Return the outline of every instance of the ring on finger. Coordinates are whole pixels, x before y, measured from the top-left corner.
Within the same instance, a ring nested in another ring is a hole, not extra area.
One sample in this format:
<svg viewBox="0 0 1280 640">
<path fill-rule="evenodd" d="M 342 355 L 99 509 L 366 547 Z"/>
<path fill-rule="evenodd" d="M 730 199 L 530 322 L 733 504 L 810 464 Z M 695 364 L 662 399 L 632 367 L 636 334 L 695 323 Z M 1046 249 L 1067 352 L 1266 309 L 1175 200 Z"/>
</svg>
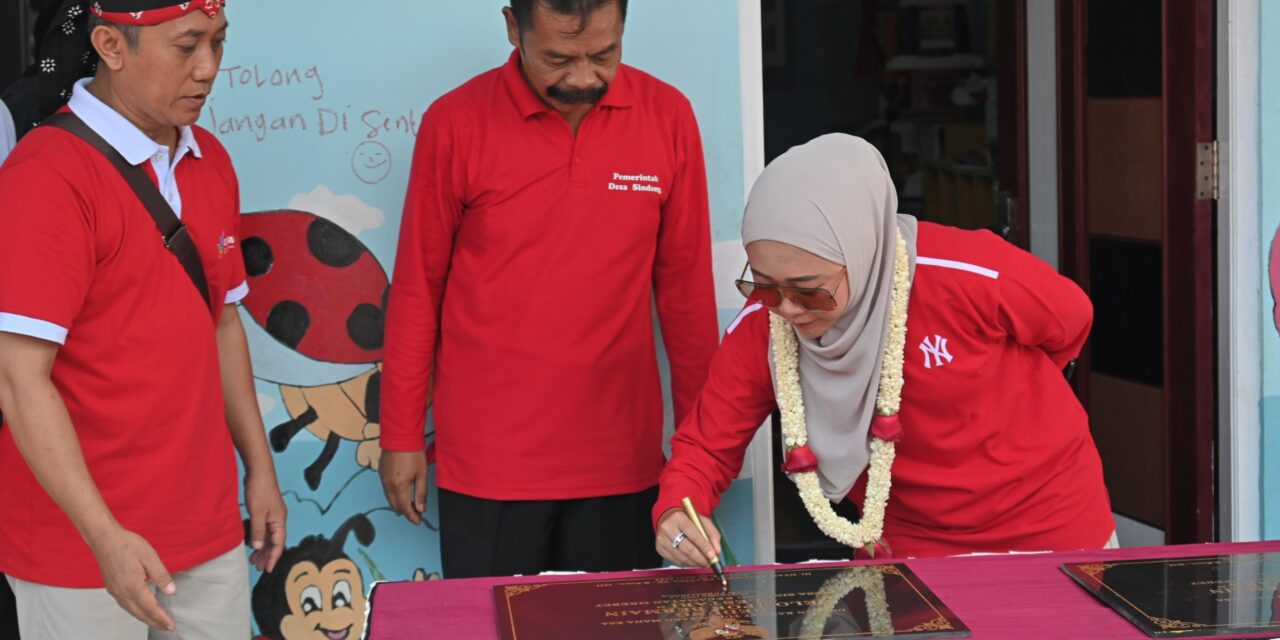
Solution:
<svg viewBox="0 0 1280 640">
<path fill-rule="evenodd" d="M 686 539 L 686 535 L 682 532 L 679 532 L 673 539 L 671 547 L 675 549 L 679 547 L 682 542 Z"/>
</svg>

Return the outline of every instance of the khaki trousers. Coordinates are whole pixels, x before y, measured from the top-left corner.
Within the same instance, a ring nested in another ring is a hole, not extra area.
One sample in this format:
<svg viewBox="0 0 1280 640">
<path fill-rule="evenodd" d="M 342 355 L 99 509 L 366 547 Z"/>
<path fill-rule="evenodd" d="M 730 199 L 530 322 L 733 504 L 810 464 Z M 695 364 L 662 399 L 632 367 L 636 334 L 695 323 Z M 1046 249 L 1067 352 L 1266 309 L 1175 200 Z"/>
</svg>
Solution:
<svg viewBox="0 0 1280 640">
<path fill-rule="evenodd" d="M 247 556 L 242 548 L 238 548 L 192 569 L 172 574 L 178 589 L 174 597 L 156 592 L 159 603 L 175 619 L 176 629 L 173 633 L 151 628 L 122 609 L 105 589 L 77 589 L 46 586 L 5 576 L 14 591 L 19 631 L 23 640 L 218 640 L 249 638 L 250 633 L 249 581 Z"/>
</svg>

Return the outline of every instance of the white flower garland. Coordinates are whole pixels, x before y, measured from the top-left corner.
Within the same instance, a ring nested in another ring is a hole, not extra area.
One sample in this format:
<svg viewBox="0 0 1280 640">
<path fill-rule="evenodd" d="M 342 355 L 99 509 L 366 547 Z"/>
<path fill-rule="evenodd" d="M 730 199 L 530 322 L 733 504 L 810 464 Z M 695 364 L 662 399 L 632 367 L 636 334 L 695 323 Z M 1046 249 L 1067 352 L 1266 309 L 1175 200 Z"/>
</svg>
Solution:
<svg viewBox="0 0 1280 640">
<path fill-rule="evenodd" d="M 894 634 L 894 628 L 885 590 L 884 571 L 892 565 L 874 565 L 850 568 L 840 572 L 825 582 L 815 596 L 813 605 L 808 608 L 803 619 L 799 635 L 801 640 L 817 640 L 824 637 L 823 633 L 827 622 L 839 601 L 855 589 L 861 589 L 864 593 L 871 633 L 877 637 Z"/>
<path fill-rule="evenodd" d="M 895 453 L 895 443 L 873 437 L 866 495 L 860 521 L 855 524 L 835 513 L 830 502 L 822 492 L 816 470 L 792 474 L 806 509 L 823 533 L 842 544 L 857 549 L 880 540 L 883 533 L 884 514 L 890 490 L 891 468 Z M 905 241 L 898 232 L 895 261 L 889 329 L 882 363 L 875 410 L 879 416 L 892 416 L 898 413 L 901 403 L 909 278 L 909 263 Z M 798 371 L 798 344 L 793 326 L 781 316 L 770 312 L 770 332 L 776 371 L 777 388 L 776 395 L 781 417 L 784 445 L 788 451 L 807 444 L 807 429 Z"/>
</svg>

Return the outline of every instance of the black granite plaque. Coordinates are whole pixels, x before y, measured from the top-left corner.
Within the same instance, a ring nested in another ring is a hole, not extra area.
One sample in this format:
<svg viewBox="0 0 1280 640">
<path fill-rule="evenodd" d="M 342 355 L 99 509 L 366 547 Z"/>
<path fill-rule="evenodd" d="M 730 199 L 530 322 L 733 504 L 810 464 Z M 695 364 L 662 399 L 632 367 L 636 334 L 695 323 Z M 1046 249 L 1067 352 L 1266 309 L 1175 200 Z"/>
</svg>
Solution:
<svg viewBox="0 0 1280 640">
<path fill-rule="evenodd" d="M 1107 563 L 1074 563 L 1061 565 L 1067 574 L 1150 636 L 1160 638 L 1259 635 L 1280 635 L 1280 553 L 1255 553 L 1171 559 L 1131 560 Z"/>
<path fill-rule="evenodd" d="M 729 586 L 725 589 L 711 573 L 685 572 L 656 576 L 607 580 L 580 580 L 495 586 L 498 621 L 503 640 L 559 640 L 571 638 L 646 640 L 730 640 L 734 639 L 805 640 L 884 637 L 909 638 L 968 637 L 968 628 L 903 564 L 884 564 L 853 567 L 821 567 L 728 573 Z"/>
</svg>

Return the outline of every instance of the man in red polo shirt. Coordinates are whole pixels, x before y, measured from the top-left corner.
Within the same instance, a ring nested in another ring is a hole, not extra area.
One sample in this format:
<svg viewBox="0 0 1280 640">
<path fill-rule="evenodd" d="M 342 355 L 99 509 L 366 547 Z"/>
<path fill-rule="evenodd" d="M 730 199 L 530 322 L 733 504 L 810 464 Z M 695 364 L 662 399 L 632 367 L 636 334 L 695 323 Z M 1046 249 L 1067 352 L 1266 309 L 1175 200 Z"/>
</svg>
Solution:
<svg viewBox="0 0 1280 640">
<path fill-rule="evenodd" d="M 75 84 L 67 109 L 124 160 L 143 171 L 190 236 L 205 276 L 208 301 L 162 239 L 155 220 L 104 153 L 68 131 L 46 124 L 25 136 L 0 170 L 0 408 L 7 418 L 0 434 L 0 568 L 14 590 L 21 634 L 29 638 L 243 638 L 249 635 L 248 579 L 238 498 L 236 449 L 242 456 L 254 562 L 270 570 L 284 547 L 285 512 L 255 399 L 245 338 L 234 304 L 248 292 L 237 236 L 239 210 L 237 181 L 226 151 L 208 132 L 194 126 L 219 68 L 227 25 L 220 0 L 178 3 L 173 0 L 100 0 L 83 6 L 63 28 L 82 32 L 100 58 L 95 77 Z"/>
<path fill-rule="evenodd" d="M 646 519 L 662 466 L 662 402 L 652 318 L 655 302 L 671 369 L 675 418 L 683 417 L 704 380 L 717 340 L 705 169 L 698 130 L 690 103 L 677 89 L 620 62 L 626 0 L 514 0 L 504 11 L 513 52 L 506 65 L 480 75 L 436 101 L 425 115 L 415 151 L 388 310 L 382 398 L 382 480 L 392 508 L 417 523 L 426 506 L 425 413 L 434 396 L 442 560 L 445 577 L 526 574 L 553 569 L 599 571 L 659 566 Z"/>
</svg>

